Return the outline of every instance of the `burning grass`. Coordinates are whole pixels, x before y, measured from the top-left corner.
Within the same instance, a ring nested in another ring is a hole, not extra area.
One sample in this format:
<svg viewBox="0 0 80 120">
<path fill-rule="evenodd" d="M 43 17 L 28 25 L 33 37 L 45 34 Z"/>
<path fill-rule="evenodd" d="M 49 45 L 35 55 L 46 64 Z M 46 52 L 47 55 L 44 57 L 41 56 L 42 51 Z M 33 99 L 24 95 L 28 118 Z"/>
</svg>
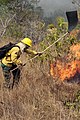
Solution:
<svg viewBox="0 0 80 120">
<path fill-rule="evenodd" d="M 73 45 L 70 47 L 70 51 L 68 55 L 64 60 L 65 61 L 57 60 L 55 63 L 51 64 L 51 68 L 50 71 L 51 75 L 55 78 L 59 78 L 61 81 L 68 80 L 72 79 L 77 73 L 80 74 L 80 44 L 75 44 L 77 45 Z M 80 78 L 79 81 L 80 83 Z"/>
</svg>

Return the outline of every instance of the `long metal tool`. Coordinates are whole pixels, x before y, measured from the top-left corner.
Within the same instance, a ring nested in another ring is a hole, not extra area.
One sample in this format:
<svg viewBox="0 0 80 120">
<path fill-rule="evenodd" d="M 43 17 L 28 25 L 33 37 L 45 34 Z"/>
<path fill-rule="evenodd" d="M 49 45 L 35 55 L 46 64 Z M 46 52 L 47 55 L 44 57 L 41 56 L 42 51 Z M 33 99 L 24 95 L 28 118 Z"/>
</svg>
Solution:
<svg viewBox="0 0 80 120">
<path fill-rule="evenodd" d="M 50 48 L 55 44 L 58 42 L 68 34 L 68 32 L 67 32 L 57 40 L 50 45 L 44 50 L 41 52 L 42 54 Z M 40 55 L 36 55 L 36 56 L 28 60 L 31 61 L 39 56 Z"/>
<path fill-rule="evenodd" d="M 44 50 L 41 52 L 42 54 L 50 48 L 55 44 L 58 42 L 68 34 L 68 32 L 67 32 L 57 40 L 50 45 Z M 37 55 L 32 58 L 27 61 L 31 61 L 38 57 L 40 55 Z M 18 68 L 20 66 L 17 67 L 12 70 L 11 71 L 11 72 Z M 24 66 L 28 63 L 26 62 L 22 65 Z"/>
<path fill-rule="evenodd" d="M 44 50 L 43 49 L 42 54 L 50 48 L 55 44 L 61 40 L 63 39 L 61 38 L 63 38 L 70 32 L 75 28 L 78 22 L 78 18 L 77 11 L 68 11 L 70 12 L 66 12 L 66 14 L 68 21 L 68 32 L 67 32 L 57 40 L 50 45 Z M 31 61 L 39 56 L 40 55 L 37 55 L 32 58 L 27 61 Z M 24 66 L 28 63 L 27 62 L 22 65 Z M 13 71 L 19 67 L 20 66 L 16 67 L 16 68 L 11 71 Z"/>
</svg>

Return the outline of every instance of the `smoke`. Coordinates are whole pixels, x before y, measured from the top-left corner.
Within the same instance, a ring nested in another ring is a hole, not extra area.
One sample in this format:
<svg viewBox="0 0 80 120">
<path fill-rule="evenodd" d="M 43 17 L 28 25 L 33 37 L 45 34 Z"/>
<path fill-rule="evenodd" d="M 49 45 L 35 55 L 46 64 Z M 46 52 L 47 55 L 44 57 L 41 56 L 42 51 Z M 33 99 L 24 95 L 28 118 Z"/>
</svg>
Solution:
<svg viewBox="0 0 80 120">
<path fill-rule="evenodd" d="M 44 13 L 44 17 L 45 16 L 49 17 L 54 15 L 54 14 L 56 10 L 58 16 L 60 14 L 60 10 L 62 14 L 66 12 L 67 11 L 73 11 L 77 9 L 75 4 L 72 3 L 73 0 L 40 0 L 39 4 L 38 2 L 38 6 L 39 6 L 43 9 Z M 58 13 L 59 13 L 59 14 L 58 15 Z"/>
</svg>

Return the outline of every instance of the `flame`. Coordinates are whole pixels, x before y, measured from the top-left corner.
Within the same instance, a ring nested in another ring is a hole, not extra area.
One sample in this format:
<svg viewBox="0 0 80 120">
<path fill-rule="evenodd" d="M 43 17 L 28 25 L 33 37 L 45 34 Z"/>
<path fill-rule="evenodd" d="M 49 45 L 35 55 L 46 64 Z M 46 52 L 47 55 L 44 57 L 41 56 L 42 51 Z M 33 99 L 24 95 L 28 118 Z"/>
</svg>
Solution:
<svg viewBox="0 0 80 120">
<path fill-rule="evenodd" d="M 79 33 L 80 35 L 80 30 L 76 30 L 78 29 L 71 31 L 70 34 L 71 37 L 76 39 L 78 36 Z"/>
<path fill-rule="evenodd" d="M 80 42 L 79 44 L 73 45 L 70 47 L 70 52 L 69 56 L 73 55 L 75 58 L 79 60 L 80 58 Z"/>
<path fill-rule="evenodd" d="M 70 48 L 70 52 L 66 58 L 69 59 L 73 57 L 74 59 L 72 61 L 68 62 L 63 62 L 59 60 L 58 60 L 54 63 L 50 65 L 51 69 L 50 70 L 51 75 L 55 78 L 58 78 L 63 81 L 67 79 L 68 80 L 72 77 L 74 77 L 77 72 L 80 73 L 80 44 L 75 44 L 77 45 L 72 45 Z"/>
</svg>

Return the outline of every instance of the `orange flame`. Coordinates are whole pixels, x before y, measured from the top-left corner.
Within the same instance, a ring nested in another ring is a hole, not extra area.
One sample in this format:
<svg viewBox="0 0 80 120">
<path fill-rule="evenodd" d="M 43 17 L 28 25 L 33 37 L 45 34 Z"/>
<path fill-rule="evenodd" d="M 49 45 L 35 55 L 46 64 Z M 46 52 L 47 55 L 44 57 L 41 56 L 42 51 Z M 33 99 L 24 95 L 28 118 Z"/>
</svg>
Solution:
<svg viewBox="0 0 80 120">
<path fill-rule="evenodd" d="M 72 45 L 70 48 L 70 52 L 67 57 L 67 59 L 70 59 L 72 57 L 75 59 L 70 62 L 63 62 L 59 60 L 56 61 L 56 63 L 50 65 L 51 69 L 50 70 L 51 75 L 55 78 L 58 78 L 63 81 L 67 79 L 68 81 L 71 77 L 75 77 L 74 76 L 77 72 L 80 73 L 80 44 L 75 44 L 77 45 Z"/>
<path fill-rule="evenodd" d="M 80 30 L 76 30 L 78 29 L 71 31 L 70 34 L 71 37 L 76 39 L 78 36 L 79 33 L 80 35 Z"/>
</svg>

